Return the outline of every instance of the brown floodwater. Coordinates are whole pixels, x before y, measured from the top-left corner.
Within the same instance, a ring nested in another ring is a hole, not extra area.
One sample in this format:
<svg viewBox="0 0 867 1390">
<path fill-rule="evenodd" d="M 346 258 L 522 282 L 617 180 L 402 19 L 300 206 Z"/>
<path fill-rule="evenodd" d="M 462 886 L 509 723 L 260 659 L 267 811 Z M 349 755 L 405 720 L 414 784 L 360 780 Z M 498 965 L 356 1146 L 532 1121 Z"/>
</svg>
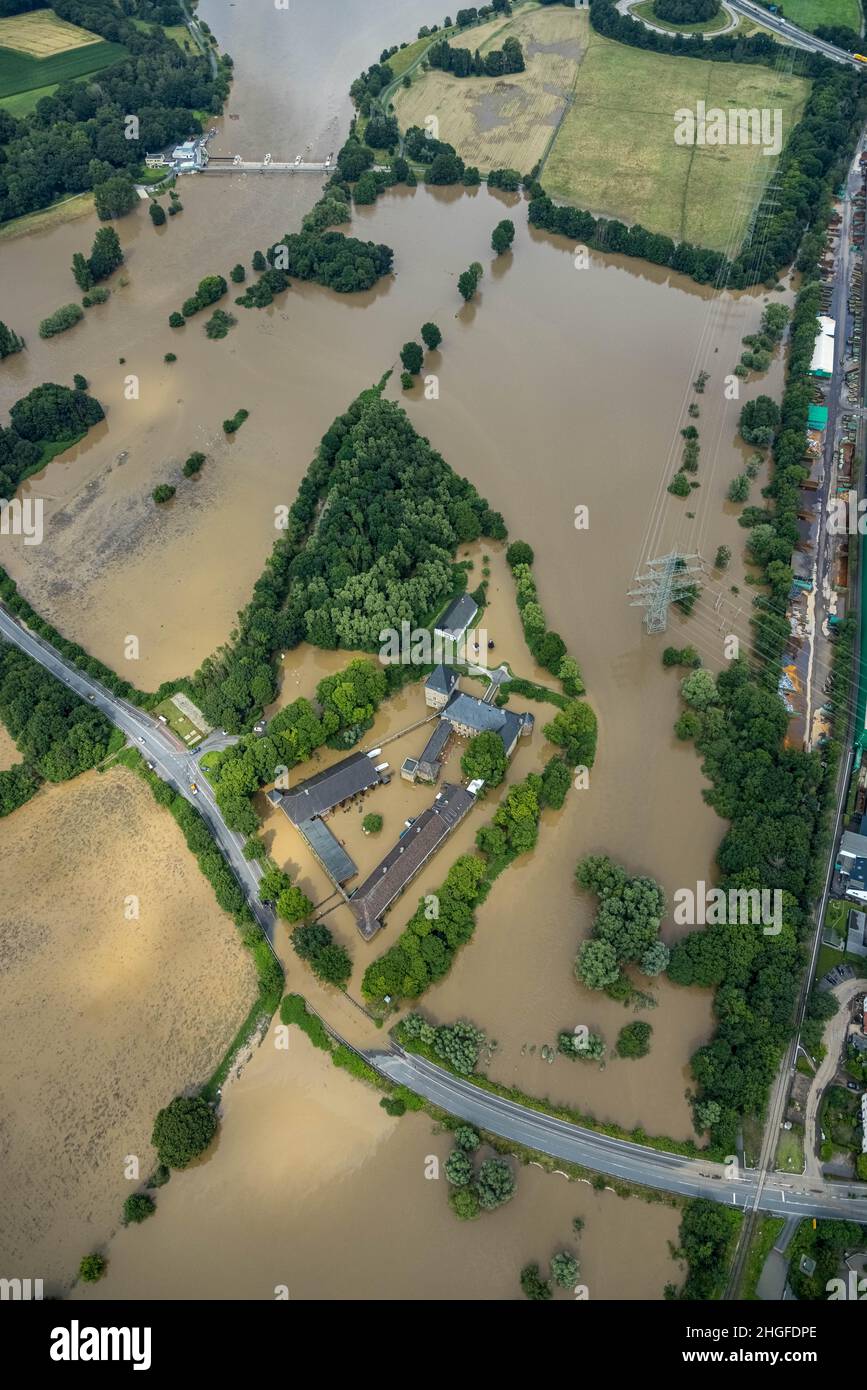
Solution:
<svg viewBox="0 0 867 1390">
<path fill-rule="evenodd" d="M 538 851 L 506 870 L 479 914 L 476 937 L 422 1004 L 436 1019 L 470 1017 L 500 1043 L 490 1074 L 626 1125 L 688 1136 L 688 1056 L 712 1029 L 711 995 L 656 982 L 651 1056 L 597 1070 L 560 1059 L 549 1069 L 538 1048 L 580 1022 L 603 1033 L 610 1047 L 630 1013 L 579 988 L 571 967 L 594 905 L 573 883 L 580 856 L 603 851 L 674 889 L 710 877 L 723 825 L 703 801 L 699 760 L 670 731 L 678 712 L 677 677 L 660 666 L 661 640 L 647 637 L 625 594 L 643 561 L 674 546 L 707 554 L 726 542 L 735 554 L 724 583 L 709 586 L 691 619 L 672 618 L 669 641 L 694 643 L 712 667 L 722 663 L 722 628 L 746 630 L 741 528 L 724 492 L 745 459 L 734 434 L 741 402 L 726 400 L 722 386 L 768 295 L 717 296 L 655 266 L 593 253 L 579 270 L 570 244 L 530 230 L 521 200 L 481 190 L 396 190 L 354 215 L 352 233 L 394 246 L 396 274 L 368 294 L 348 297 L 297 284 L 269 311 L 237 311 L 239 323 L 224 342 L 208 342 L 199 319 L 173 333 L 166 320 L 206 272 L 223 272 L 298 223 L 318 192 L 318 181 L 255 175 L 182 180 L 184 213 L 156 232 L 141 208 L 117 225 L 128 258 L 108 302 L 70 332 L 43 343 L 37 321 L 75 294 L 68 264 L 97 228 L 93 217 L 3 244 L 4 318 L 28 339 L 28 351 L 6 362 L 0 391 L 6 406 L 37 382 L 86 374 L 108 420 L 24 488 L 46 502 L 46 541 L 34 548 L 0 537 L 0 560 L 52 622 L 145 688 L 193 669 L 227 637 L 274 540 L 274 506 L 290 502 L 322 433 L 359 390 L 377 380 L 427 318 L 440 323 L 445 341 L 426 361 L 427 389 L 388 385 L 420 430 L 534 548 L 541 603 L 582 667 L 601 730 L 590 789 L 572 792 L 562 812 L 545 814 Z M 657 1297 L 670 1272 L 665 1242 L 675 1234 L 673 1213 L 596 1195 L 529 1171 L 516 1204 L 468 1232 L 416 1187 L 423 1153 L 446 1151 L 421 1117 L 389 1122 L 363 1088 L 328 1070 L 299 1037 L 289 1059 L 264 1046 L 226 1095 L 226 1124 L 214 1157 L 161 1192 L 159 1219 L 114 1241 L 108 1293 L 269 1297 L 277 1281 L 299 1296 L 439 1296 L 466 1276 L 466 1296 L 511 1296 L 519 1265 L 568 1237 L 573 1200 L 594 1205 L 599 1296 Z M 350 112 L 345 92 L 354 74 L 431 18 L 428 0 L 386 0 L 375 8 L 344 0 L 296 0 L 287 12 L 204 0 L 199 9 L 236 61 L 237 82 L 214 148 L 220 152 L 324 155 L 338 146 Z M 394 939 L 422 894 L 433 890 L 489 812 L 480 807 L 390 913 L 383 934 L 365 947 L 343 905 L 325 918 L 354 953 L 354 996 L 366 962 Z M 368 800 L 387 820 L 381 836 L 364 839 L 357 810 L 335 818 L 351 854 L 366 869 L 432 794 L 395 780 Z M 280 932 L 290 980 L 357 1041 L 383 1039 L 348 1000 L 315 988 Z M 690 399 L 700 403 L 701 486 L 687 502 L 666 496 Z M 320 902 L 329 888 L 285 819 L 270 814 L 265 832 L 275 855 Z M 306 692 L 348 657 L 304 648 L 285 656 L 278 706 Z M 511 657 L 519 634 L 501 554 L 488 546 L 495 569 L 489 622 L 499 655 Z M 422 695 L 411 687 L 381 712 L 367 747 L 419 718 Z M 517 779 L 546 759 L 543 716 L 509 771 Z M 515 251 L 492 261 L 489 233 L 503 215 L 516 222 Z M 388 1204 L 398 1199 L 404 1235 L 373 1261 Z M 456 277 L 474 259 L 486 269 L 477 299 L 461 308 Z M 209 455 L 198 481 L 180 480 L 180 462 L 197 447 Z M 393 768 L 421 743 L 419 730 L 383 750 Z M 175 501 L 157 511 L 149 492 L 162 480 L 179 484 Z M 220 421 L 243 405 L 251 417 L 230 443 Z M 781 366 L 741 390 L 779 392 Z M 141 641 L 135 670 L 123 669 L 127 635 Z M 139 400 L 124 399 L 128 373 L 139 377 Z M 711 374 L 702 397 L 689 388 L 700 369 Z M 345 1249 L 348 1226 L 359 1232 L 357 1257 Z M 576 507 L 589 508 L 589 526 L 576 529 Z M 532 677 L 529 656 L 512 664 Z"/>
<path fill-rule="evenodd" d="M 180 830 L 137 775 L 119 767 L 105 774 L 87 773 L 70 785 L 46 787 L 26 806 L 0 821 L 0 855 L 5 868 L 0 916 L 0 1015 L 5 1043 L 0 1069 L 0 1182 L 4 1195 L 0 1217 L 0 1268 L 4 1276 L 43 1277 L 48 1294 L 69 1286 L 80 1258 L 118 1227 L 124 1199 L 138 1187 L 124 1169 L 129 1155 L 137 1157 L 142 1180 L 157 1166 L 150 1138 L 155 1113 L 177 1093 L 207 1081 L 257 997 L 255 971 L 230 918 L 218 908 L 211 889 L 185 847 Z"/>
<path fill-rule="evenodd" d="M 629 1199 L 529 1167 L 519 1169 L 517 1195 L 508 1205 L 472 1223 L 460 1223 L 449 1210 L 442 1166 L 452 1144 L 424 1115 L 389 1119 L 379 1106 L 377 1093 L 336 1069 L 293 1028 L 287 1050 L 277 1050 L 270 1035 L 237 1082 L 224 1092 L 224 1121 L 217 1147 L 194 1171 L 176 1173 L 158 1195 L 158 1215 L 140 1227 L 121 1231 L 110 1245 L 108 1276 L 94 1291 L 78 1284 L 74 1297 L 133 1299 L 273 1299 L 279 1286 L 290 1299 L 521 1299 L 518 1277 L 523 1264 L 537 1260 L 544 1268 L 555 1250 L 575 1252 L 590 1299 L 659 1299 L 666 1283 L 683 1277 L 669 1250 L 677 1240 L 678 1212 L 666 1205 Z M 428 1158 L 439 1159 L 439 1179 L 424 1177 Z M 575 1216 L 586 1222 L 578 1237 L 571 1227 Z"/>
</svg>

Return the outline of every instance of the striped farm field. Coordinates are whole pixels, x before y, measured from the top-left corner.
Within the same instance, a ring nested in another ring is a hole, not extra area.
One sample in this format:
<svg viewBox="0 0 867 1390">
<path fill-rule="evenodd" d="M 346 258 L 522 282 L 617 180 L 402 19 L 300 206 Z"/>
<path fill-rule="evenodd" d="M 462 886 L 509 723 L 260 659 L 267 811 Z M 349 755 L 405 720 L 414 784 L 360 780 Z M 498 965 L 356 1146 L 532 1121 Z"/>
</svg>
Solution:
<svg viewBox="0 0 867 1390">
<path fill-rule="evenodd" d="M 48 7 L 19 15 L 0 19 L 0 47 L 12 49 L 38 59 L 49 57 L 73 49 L 102 42 L 98 36 L 85 29 L 61 19 Z"/>
<path fill-rule="evenodd" d="M 127 49 L 122 45 L 99 40 L 75 48 L 38 59 L 11 48 L 0 46 L 0 99 L 58 84 L 65 81 L 86 76 L 109 66 L 127 56 Z"/>
</svg>

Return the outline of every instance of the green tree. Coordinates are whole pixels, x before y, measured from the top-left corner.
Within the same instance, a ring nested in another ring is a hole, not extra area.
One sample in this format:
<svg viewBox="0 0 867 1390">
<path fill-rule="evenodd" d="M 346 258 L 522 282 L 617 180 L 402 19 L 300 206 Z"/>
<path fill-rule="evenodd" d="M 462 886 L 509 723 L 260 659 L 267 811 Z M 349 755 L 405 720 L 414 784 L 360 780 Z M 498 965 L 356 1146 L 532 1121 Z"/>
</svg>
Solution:
<svg viewBox="0 0 867 1390">
<path fill-rule="evenodd" d="M 379 833 L 383 826 L 383 817 L 376 813 L 369 813 L 362 819 L 362 831 L 366 834 L 372 834 Z"/>
<path fill-rule="evenodd" d="M 643 1022 L 634 1022 L 625 1026 L 619 1033 L 615 1050 L 621 1058 L 639 1058 L 648 1054 L 650 1050 L 650 1042 L 652 1031 L 651 1025 Z"/>
<path fill-rule="evenodd" d="M 185 1097 L 179 1096 L 158 1112 L 154 1125 L 151 1140 L 161 1163 L 170 1168 L 182 1169 L 209 1147 L 217 1128 L 217 1117 L 211 1106 L 201 1097 Z"/>
<path fill-rule="evenodd" d="M 123 263 L 124 255 L 118 235 L 114 228 L 107 227 L 98 229 L 94 239 L 88 264 L 94 283 L 105 279 Z"/>
<path fill-rule="evenodd" d="M 551 1274 L 554 1281 L 560 1288 L 573 1290 L 579 1274 L 579 1264 L 574 1255 L 566 1251 L 560 1251 L 553 1255 L 551 1261 Z"/>
<path fill-rule="evenodd" d="M 155 503 L 159 504 L 163 504 L 169 501 L 175 496 L 176 490 L 174 486 L 166 484 L 160 484 L 152 491 L 152 497 Z"/>
<path fill-rule="evenodd" d="M 276 901 L 276 912 L 281 919 L 290 923 L 298 921 L 308 916 L 313 910 L 313 905 L 309 898 L 296 886 L 290 885 L 281 891 Z"/>
<path fill-rule="evenodd" d="M 86 1283 L 94 1283 L 99 1281 L 103 1276 L 107 1268 L 107 1260 L 98 1253 L 92 1253 L 82 1258 L 79 1267 L 79 1278 Z"/>
<path fill-rule="evenodd" d="M 244 267 L 241 263 L 237 263 L 230 272 L 230 277 L 233 283 L 238 284 L 243 283 L 246 279 L 246 272 Z"/>
<path fill-rule="evenodd" d="M 154 200 L 149 200 L 149 215 L 154 227 L 159 227 L 165 225 L 167 218 L 166 213 L 162 206 Z"/>
<path fill-rule="evenodd" d="M 481 1207 L 485 1210 L 493 1210 L 511 1200 L 516 1190 L 516 1180 L 508 1162 L 501 1158 L 489 1158 L 482 1162 L 475 1183 L 475 1190 Z"/>
<path fill-rule="evenodd" d="M 694 709 L 702 711 L 717 703 L 719 699 L 716 682 L 713 676 L 709 671 L 702 669 L 697 669 L 684 678 L 681 684 L 681 695 L 685 702 Z"/>
<path fill-rule="evenodd" d="M 420 372 L 423 362 L 423 350 L 416 342 L 407 342 L 401 350 L 400 356 L 405 370 L 414 375 Z"/>
<path fill-rule="evenodd" d="M 476 735 L 470 739 L 461 760 L 461 768 L 465 776 L 471 780 L 479 778 L 483 779 L 487 786 L 494 788 L 500 785 L 504 779 L 508 766 L 508 761 L 503 742 L 498 733 L 487 731 Z"/>
<path fill-rule="evenodd" d="M 476 1131 L 469 1125 L 458 1125 L 453 1133 L 453 1138 L 456 1145 L 469 1153 L 476 1151 L 481 1143 L 480 1137 Z"/>
<path fill-rule="evenodd" d="M 0 360 L 8 356 L 21 351 L 24 346 L 23 340 L 4 323 L 0 321 Z"/>
<path fill-rule="evenodd" d="M 469 302 L 474 296 L 483 273 L 483 269 L 479 262 L 473 262 L 469 268 L 460 275 L 458 282 L 459 292 L 465 301 Z"/>
<path fill-rule="evenodd" d="M 474 1171 L 472 1160 L 462 1148 L 456 1147 L 445 1161 L 444 1170 L 447 1181 L 454 1187 L 467 1187 L 472 1180 Z"/>
<path fill-rule="evenodd" d="M 124 1201 L 122 1219 L 124 1225 L 139 1224 L 153 1214 L 155 1210 L 155 1204 L 152 1198 L 144 1193 L 138 1193 L 130 1196 Z"/>
<path fill-rule="evenodd" d="M 97 214 L 102 221 L 127 215 L 136 206 L 138 199 L 134 184 L 127 173 L 113 175 L 103 182 L 94 186 L 93 191 Z"/>
<path fill-rule="evenodd" d="M 290 934 L 291 943 L 296 953 L 302 960 L 311 961 L 327 946 L 332 943 L 333 937 L 330 929 L 321 923 L 314 923 L 296 928 Z"/>
<path fill-rule="evenodd" d="M 469 1221 L 477 1219 L 480 1214 L 480 1204 L 476 1192 L 471 1188 L 457 1188 L 449 1195 L 449 1203 L 456 1216 L 461 1220 Z"/>
<path fill-rule="evenodd" d="M 263 253 L 259 250 L 254 252 L 252 259 L 252 268 L 259 273 L 265 272 L 268 268 L 268 263 Z"/>
<path fill-rule="evenodd" d="M 491 242 L 493 250 L 500 256 L 511 248 L 515 235 L 515 224 L 509 219 L 502 219 L 493 230 Z"/>
<path fill-rule="evenodd" d="M 749 495 L 749 479 L 746 474 L 739 474 L 732 481 L 729 486 L 727 494 L 728 500 L 734 503 L 741 503 L 746 501 Z"/>
<path fill-rule="evenodd" d="M 86 257 L 80 251 L 73 254 L 72 272 L 77 285 L 83 291 L 88 291 L 94 283 L 92 273 Z"/>
<path fill-rule="evenodd" d="M 597 990 L 604 990 L 616 982 L 621 974 L 620 967 L 615 950 L 609 942 L 592 939 L 583 943 L 578 955 L 575 966 L 575 973 L 580 982 L 590 989 Z"/>
<path fill-rule="evenodd" d="M 176 328 L 184 326 L 186 321 L 184 317 L 181 313 L 174 311 L 169 315 L 169 325 L 174 328 Z"/>
<path fill-rule="evenodd" d="M 548 1301 L 552 1299 L 553 1295 L 550 1282 L 542 1277 L 538 1263 L 533 1263 L 525 1266 L 520 1272 L 520 1282 L 521 1288 L 526 1298 L 532 1301 Z"/>
<path fill-rule="evenodd" d="M 325 983 L 334 985 L 344 989 L 352 973 L 352 963 L 351 958 L 346 948 L 339 944 L 334 943 L 323 948 L 312 961 L 312 967 L 315 975 Z"/>
<path fill-rule="evenodd" d="M 421 337 L 427 349 L 432 351 L 437 349 L 442 341 L 442 334 L 438 326 L 432 322 L 426 322 L 421 329 Z"/>
<path fill-rule="evenodd" d="M 590 705 L 578 700 L 573 700 L 555 715 L 554 719 L 543 728 L 544 735 L 551 742 L 563 748 L 567 762 L 574 766 L 592 767 L 595 759 L 597 736 L 597 723 L 595 713 Z"/>
</svg>

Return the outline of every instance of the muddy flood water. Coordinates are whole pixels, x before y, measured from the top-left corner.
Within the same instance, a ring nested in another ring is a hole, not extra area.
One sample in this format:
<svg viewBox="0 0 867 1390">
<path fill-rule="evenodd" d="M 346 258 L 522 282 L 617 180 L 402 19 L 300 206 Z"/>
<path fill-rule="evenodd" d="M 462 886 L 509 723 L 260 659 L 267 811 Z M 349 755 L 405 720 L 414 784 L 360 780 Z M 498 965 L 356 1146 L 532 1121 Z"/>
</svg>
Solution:
<svg viewBox="0 0 867 1390">
<path fill-rule="evenodd" d="M 781 389 L 781 363 L 727 401 L 722 388 L 769 295 L 720 296 L 649 264 L 594 254 L 578 269 L 572 244 L 530 231 L 522 199 L 481 190 L 397 190 L 353 214 L 352 234 L 393 246 L 396 272 L 367 295 L 339 296 L 299 282 L 268 311 L 236 309 L 238 324 L 221 343 L 206 340 L 200 318 L 173 332 L 166 321 L 204 274 L 221 272 L 293 229 L 318 195 L 318 179 L 251 175 L 183 180 L 184 213 L 156 232 L 142 208 L 116 225 L 127 256 L 108 301 L 71 332 L 42 343 L 37 321 L 73 296 L 72 252 L 88 247 L 98 224 L 90 217 L 2 245 L 5 319 L 28 339 L 28 350 L 5 364 L 1 390 L 5 407 L 37 383 L 85 374 L 108 419 L 23 489 L 45 499 L 46 541 L 34 548 L 3 537 L 0 558 L 26 595 L 56 625 L 144 689 L 192 670 L 228 636 L 274 541 L 274 507 L 291 501 L 322 433 L 358 392 L 397 364 L 387 390 L 458 473 L 468 476 L 534 551 L 541 604 L 581 666 L 599 722 L 599 753 L 588 790 L 571 792 L 561 813 L 545 812 L 538 849 L 503 873 L 479 914 L 475 938 L 421 1005 L 437 1022 L 469 1017 L 500 1043 L 491 1075 L 629 1127 L 689 1138 L 688 1057 L 712 1030 L 711 995 L 655 981 L 651 1055 L 598 1068 L 540 1060 L 539 1047 L 582 1022 L 612 1043 L 632 1014 L 576 985 L 572 961 L 595 909 L 573 880 L 579 857 L 604 852 L 673 889 L 709 878 L 724 826 L 703 801 L 699 759 L 671 731 L 678 713 L 677 678 L 659 662 L 664 641 L 695 644 L 711 668 L 722 664 L 721 602 L 729 631 L 747 631 L 742 532 L 724 494 L 745 460 L 735 430 L 743 398 Z M 596 1297 L 657 1297 L 676 1271 L 668 1252 L 677 1214 L 524 1169 L 514 1203 L 468 1228 L 451 1217 L 442 1183 L 423 1181 L 423 1155 L 448 1150 L 423 1116 L 388 1120 L 369 1091 L 335 1070 L 297 1034 L 287 1055 L 264 1044 L 227 1093 L 220 1139 L 211 1157 L 161 1190 L 157 1219 L 112 1241 L 106 1297 L 270 1297 L 280 1283 L 295 1297 L 516 1297 L 519 1267 L 569 1242 L 573 1215 L 588 1217 L 580 1243 L 582 1277 Z M 219 153 L 324 156 L 344 139 L 351 78 L 432 17 L 429 0 L 294 0 L 290 11 L 204 0 L 198 9 L 235 60 L 236 85 L 213 147 Z M 668 639 L 648 638 L 626 592 L 645 560 L 674 546 L 711 557 L 722 542 L 734 551 L 723 585 L 718 574 L 690 619 L 672 617 Z M 387 946 L 494 809 L 478 807 L 395 907 L 372 945 L 362 943 L 344 906 L 324 918 L 354 954 L 353 996 L 368 960 Z M 364 874 L 433 793 L 394 780 L 363 803 L 385 815 L 383 833 L 366 841 L 354 808 L 334 825 Z M 536 674 L 520 639 L 502 547 L 482 544 L 471 558 L 493 557 L 489 625 L 497 651 L 526 677 Z M 290 979 L 352 1037 L 369 1044 L 383 1038 L 348 1002 L 318 990 L 292 953 L 282 925 L 277 943 Z M 318 903 L 330 889 L 284 816 L 267 811 L 264 833 L 273 852 Z M 278 705 L 312 690 L 349 656 L 300 648 L 285 659 Z M 666 496 L 691 401 L 700 402 L 700 488 L 686 501 Z M 429 389 L 400 390 L 398 352 L 427 319 L 439 323 L 445 341 L 425 362 Z M 373 747 L 425 715 L 420 687 L 409 687 L 381 713 L 363 746 Z M 536 706 L 536 734 L 514 757 L 510 780 L 542 764 L 552 751 L 540 731 L 551 710 Z M 477 299 L 462 308 L 456 278 L 475 259 L 485 271 Z M 504 215 L 516 222 L 514 251 L 493 260 L 489 234 Z M 424 740 L 419 729 L 383 750 L 393 769 Z M 181 462 L 195 448 L 209 456 L 198 480 L 181 479 Z M 242 406 L 251 417 L 230 442 L 220 422 Z M 164 480 L 178 485 L 174 501 L 156 510 L 149 495 Z M 42 800 L 15 815 L 3 833 L 39 816 Z M 45 870 L 55 863 L 39 835 L 32 851 Z M 140 638 L 140 660 L 124 662 L 127 635 Z M 67 808 L 83 784 L 49 793 Z M 139 1094 L 141 1065 L 130 1059 L 128 1087 Z M 212 999 L 212 1043 L 226 1019 Z M 702 397 L 690 388 L 700 370 L 711 375 Z M 139 378 L 139 399 L 124 398 L 129 374 Z"/>
<path fill-rule="evenodd" d="M 149 1139 L 155 1115 L 179 1090 L 207 1081 L 257 997 L 255 972 L 231 919 L 216 906 L 211 889 L 185 847 L 181 832 L 141 779 L 124 768 L 103 774 L 89 773 L 67 786 L 49 788 L 0 824 L 0 846 L 5 872 L 0 917 L 1 1022 L 7 1041 L 0 1064 L 0 1180 L 4 1194 L 0 1224 L 0 1264 L 4 1270 L 38 1270 L 47 1294 L 68 1287 L 83 1252 L 102 1243 L 119 1224 L 123 1200 L 139 1186 L 124 1174 L 129 1155 L 138 1158 L 143 1181 L 157 1164 Z"/>
<path fill-rule="evenodd" d="M 122 1231 L 111 1244 L 108 1275 L 95 1292 L 77 1285 L 75 1297 L 137 1298 L 362 1299 L 519 1299 L 521 1266 L 534 1259 L 544 1268 L 555 1250 L 575 1252 L 590 1299 L 659 1299 L 666 1283 L 683 1277 L 668 1248 L 677 1241 L 678 1212 L 666 1205 L 629 1199 L 529 1167 L 517 1168 L 517 1194 L 509 1204 L 471 1224 L 458 1221 L 449 1208 L 442 1164 L 452 1147 L 447 1133 L 436 1134 L 428 1116 L 408 1114 L 396 1121 L 384 1115 L 375 1092 L 339 1071 L 294 1028 L 288 1050 L 276 1050 L 270 1036 L 225 1097 L 225 1119 L 216 1148 L 193 1171 L 176 1173 L 160 1193 L 157 1217 L 139 1228 Z M 440 1178 L 425 1178 L 426 1161 L 433 1156 L 440 1161 Z M 579 1236 L 571 1228 L 576 1216 L 586 1223 Z"/>
</svg>

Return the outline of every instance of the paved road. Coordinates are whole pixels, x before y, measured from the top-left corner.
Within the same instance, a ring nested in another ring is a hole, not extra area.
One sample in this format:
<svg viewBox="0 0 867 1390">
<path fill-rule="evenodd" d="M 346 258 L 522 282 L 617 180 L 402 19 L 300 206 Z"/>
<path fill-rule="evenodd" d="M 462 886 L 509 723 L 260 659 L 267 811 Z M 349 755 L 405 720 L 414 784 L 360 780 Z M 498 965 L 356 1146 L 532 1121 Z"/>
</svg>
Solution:
<svg viewBox="0 0 867 1390">
<path fill-rule="evenodd" d="M 855 67 L 861 67 L 849 52 L 819 39 L 814 35 L 771 13 L 762 6 L 754 3 L 750 0 L 725 0 L 726 6 L 735 12 L 760 23 L 765 28 L 785 39 L 795 46 L 810 51 L 819 53 L 830 59 Z"/>
<path fill-rule="evenodd" d="M 817 1131 L 819 1108 L 823 1094 L 834 1078 L 840 1065 L 843 1044 L 851 1019 L 851 1001 L 855 996 L 864 992 L 866 981 L 862 979 L 847 981 L 833 989 L 832 993 L 838 1005 L 838 1012 L 828 1023 L 823 1039 L 827 1052 L 814 1077 L 806 1103 L 804 1124 L 807 1173 L 815 1178 L 821 1177 L 821 1161 L 818 1155 L 820 1137 Z"/>
<path fill-rule="evenodd" d="M 724 7 L 738 16 L 758 22 L 766 29 L 798 48 L 819 53 L 830 59 L 855 67 L 862 67 L 849 52 L 819 39 L 814 35 L 771 13 L 762 6 L 747 0 L 724 0 Z M 655 32 L 670 35 L 671 31 L 660 28 L 642 16 L 629 13 L 636 0 L 618 0 L 617 7 L 618 11 L 636 20 Z M 734 23 L 723 29 L 701 35 L 706 40 L 718 38 L 730 33 L 734 27 Z"/>
<path fill-rule="evenodd" d="M 672 31 L 672 26 L 664 27 L 655 23 L 641 15 L 631 13 L 635 5 L 642 0 L 617 0 L 616 9 L 622 14 L 637 20 L 655 32 L 670 38 Z M 728 0 L 723 0 L 722 8 L 728 12 L 728 20 L 725 26 L 708 33 L 700 33 L 701 38 L 708 40 L 724 36 L 736 28 L 739 22 L 739 16 L 733 14 L 730 10 Z"/>
<path fill-rule="evenodd" d="M 759 1187 L 759 1174 L 749 1169 L 735 1179 L 726 1178 L 722 1165 L 663 1152 L 618 1139 L 552 1117 L 487 1092 L 425 1060 L 396 1048 L 392 1053 L 366 1053 L 369 1062 L 393 1082 L 406 1085 L 451 1114 L 522 1145 L 621 1179 L 690 1196 L 707 1198 L 740 1208 L 752 1207 L 757 1195 L 761 1209 L 780 1216 L 844 1218 L 867 1223 L 867 1185 L 815 1182 L 790 1175 L 773 1174 Z"/>
<path fill-rule="evenodd" d="M 262 871 L 258 863 L 247 861 L 243 854 L 244 837 L 228 828 L 216 803 L 213 792 L 196 764 L 194 754 L 157 720 L 115 695 L 100 683 L 68 662 L 49 644 L 25 627 L 0 605 L 0 635 L 30 656 L 70 689 L 100 710 L 110 721 L 124 732 L 162 779 L 179 792 L 199 811 L 245 892 L 250 907 L 272 944 L 276 918 L 258 899 L 258 884 Z M 200 790 L 195 795 L 190 789 L 194 781 Z"/>
<path fill-rule="evenodd" d="M 669 1154 L 582 1128 L 489 1094 L 418 1057 L 397 1050 L 366 1055 L 388 1079 L 407 1085 L 454 1115 L 520 1144 L 622 1179 L 691 1196 L 704 1196 L 742 1208 L 755 1206 L 782 1215 L 847 1216 L 867 1224 L 867 1186 L 811 1183 L 806 1179 L 777 1176 L 762 1185 L 758 1174 L 748 1171 L 736 1180 L 725 1178 L 719 1165 Z M 256 896 L 261 867 L 242 856 L 243 837 L 228 829 L 208 784 L 201 778 L 198 795 L 191 792 L 190 783 L 202 777 L 192 755 L 164 726 L 67 662 L 51 645 L 27 629 L 0 605 L 0 636 L 17 646 L 83 699 L 88 700 L 129 737 L 164 780 L 193 804 L 203 817 L 246 894 L 250 906 L 272 942 L 275 918 Z"/>
</svg>

